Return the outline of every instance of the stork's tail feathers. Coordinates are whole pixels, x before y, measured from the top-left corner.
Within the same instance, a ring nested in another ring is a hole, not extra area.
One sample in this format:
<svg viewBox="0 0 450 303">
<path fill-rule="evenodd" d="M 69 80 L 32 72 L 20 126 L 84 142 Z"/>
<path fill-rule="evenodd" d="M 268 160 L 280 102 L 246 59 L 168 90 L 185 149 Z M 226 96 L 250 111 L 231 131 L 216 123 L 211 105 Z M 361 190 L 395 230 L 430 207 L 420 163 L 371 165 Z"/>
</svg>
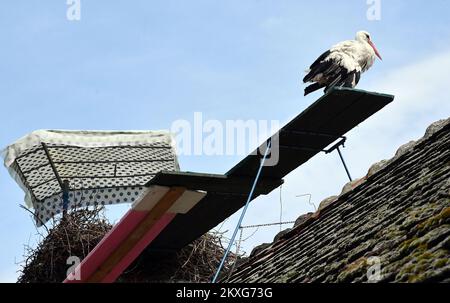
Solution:
<svg viewBox="0 0 450 303">
<path fill-rule="evenodd" d="M 322 88 L 326 86 L 325 84 L 315 83 L 305 88 L 304 92 L 304 96 L 306 96 L 311 93 Z"/>
<path fill-rule="evenodd" d="M 315 76 L 314 71 L 310 70 L 308 72 L 303 79 L 303 83 L 307 83 L 311 81 L 314 77 Z"/>
<path fill-rule="evenodd" d="M 313 75 L 311 69 L 309 69 L 305 71 L 306 74 L 303 79 L 303 83 L 306 83 L 310 81 L 311 79 L 312 81 Z"/>
</svg>

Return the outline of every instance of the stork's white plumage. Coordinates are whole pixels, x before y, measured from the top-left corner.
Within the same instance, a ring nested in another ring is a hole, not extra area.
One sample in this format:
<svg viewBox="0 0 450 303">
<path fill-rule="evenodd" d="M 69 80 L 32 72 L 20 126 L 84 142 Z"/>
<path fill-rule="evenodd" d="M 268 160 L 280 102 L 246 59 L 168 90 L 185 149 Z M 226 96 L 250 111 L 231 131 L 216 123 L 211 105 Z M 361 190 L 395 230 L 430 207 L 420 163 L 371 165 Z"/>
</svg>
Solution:
<svg viewBox="0 0 450 303">
<path fill-rule="evenodd" d="M 373 64 L 377 56 L 382 60 L 381 56 L 371 39 L 370 33 L 363 31 L 359 31 L 356 35 L 355 40 L 350 40 L 339 43 L 334 46 L 329 50 L 322 54 L 311 66 L 303 80 L 304 83 L 314 83 L 305 89 L 305 96 L 312 92 L 325 87 L 325 92 L 334 87 L 349 87 L 354 88 L 359 82 L 361 74 L 368 70 Z"/>
</svg>

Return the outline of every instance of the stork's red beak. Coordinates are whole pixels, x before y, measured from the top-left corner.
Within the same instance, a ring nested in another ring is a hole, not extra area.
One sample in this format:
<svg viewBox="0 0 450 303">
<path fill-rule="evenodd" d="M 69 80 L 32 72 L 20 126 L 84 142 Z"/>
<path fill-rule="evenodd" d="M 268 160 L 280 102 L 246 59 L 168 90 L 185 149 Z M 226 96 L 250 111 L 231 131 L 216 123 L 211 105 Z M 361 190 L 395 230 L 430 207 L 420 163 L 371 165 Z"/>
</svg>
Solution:
<svg viewBox="0 0 450 303">
<path fill-rule="evenodd" d="M 380 60 L 383 60 L 381 56 L 373 42 L 369 40 L 368 42 L 371 46 L 375 52 L 375 53 Z"/>
</svg>

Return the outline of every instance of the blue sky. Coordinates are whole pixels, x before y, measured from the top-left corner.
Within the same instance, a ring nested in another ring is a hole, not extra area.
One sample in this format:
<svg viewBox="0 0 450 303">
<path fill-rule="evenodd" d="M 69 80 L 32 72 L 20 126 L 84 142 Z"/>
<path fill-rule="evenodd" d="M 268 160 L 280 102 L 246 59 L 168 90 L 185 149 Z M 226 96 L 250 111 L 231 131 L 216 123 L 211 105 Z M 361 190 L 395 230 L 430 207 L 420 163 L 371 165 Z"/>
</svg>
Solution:
<svg viewBox="0 0 450 303">
<path fill-rule="evenodd" d="M 401 144 L 420 137 L 431 122 L 449 116 L 450 106 L 445 94 L 450 80 L 450 27 L 448 23 L 449 1 L 382 0 L 381 21 L 367 21 L 367 0 L 331 1 L 327 0 L 305 1 L 222 0 L 210 1 L 129 1 L 81 0 L 81 21 L 66 20 L 66 0 L 1 0 L 0 5 L 0 99 L 1 109 L 0 146 L 3 147 L 35 129 L 169 129 L 173 121 L 180 119 L 192 120 L 194 111 L 202 112 L 205 119 L 230 120 L 245 119 L 288 121 L 321 95 L 316 93 L 304 99 L 300 82 L 303 70 L 323 51 L 336 42 L 353 38 L 358 29 L 369 30 L 383 57 L 362 79 L 358 88 L 396 94 L 397 98 L 394 103 L 350 133 L 348 147 L 344 152 L 354 176 L 363 176 L 372 163 L 391 156 Z M 17 262 L 22 261 L 23 245 L 36 243 L 36 231 L 27 213 L 17 206 L 23 201 L 23 194 L 4 169 L 0 169 L 0 191 L 2 195 L 0 218 L 0 281 L 16 281 Z M 295 195 L 312 192 L 314 203 L 339 192 L 347 180 L 337 156 L 320 155 L 287 177 L 282 193 L 284 208 L 283 219 L 290 220 L 313 208 Z M 182 170 L 223 173 L 235 164 L 241 157 L 182 156 L 180 160 Z M 279 214 L 279 190 L 258 200 L 250 208 L 245 224 L 256 224 L 277 221 Z M 258 243 L 271 241 L 278 228 L 260 230 L 243 244 L 247 253 Z M 119 207 L 110 211 L 111 218 L 118 218 L 127 207 Z M 224 229 L 231 229 L 236 220 L 234 216 L 225 223 Z"/>
</svg>

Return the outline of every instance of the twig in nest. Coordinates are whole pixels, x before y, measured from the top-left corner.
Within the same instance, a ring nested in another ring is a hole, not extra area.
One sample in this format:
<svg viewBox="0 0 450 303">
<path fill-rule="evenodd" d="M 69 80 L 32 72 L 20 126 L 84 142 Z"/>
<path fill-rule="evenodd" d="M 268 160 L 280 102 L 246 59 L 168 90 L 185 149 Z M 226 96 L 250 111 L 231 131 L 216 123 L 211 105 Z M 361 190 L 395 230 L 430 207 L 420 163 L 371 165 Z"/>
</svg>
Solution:
<svg viewBox="0 0 450 303">
<path fill-rule="evenodd" d="M 35 219 L 41 222 L 41 224 L 46 230 L 48 235 L 49 231 L 45 224 L 44 223 L 38 216 L 25 206 L 21 204 L 19 204 L 19 208 L 20 207 L 31 214 L 33 217 Z"/>
</svg>

